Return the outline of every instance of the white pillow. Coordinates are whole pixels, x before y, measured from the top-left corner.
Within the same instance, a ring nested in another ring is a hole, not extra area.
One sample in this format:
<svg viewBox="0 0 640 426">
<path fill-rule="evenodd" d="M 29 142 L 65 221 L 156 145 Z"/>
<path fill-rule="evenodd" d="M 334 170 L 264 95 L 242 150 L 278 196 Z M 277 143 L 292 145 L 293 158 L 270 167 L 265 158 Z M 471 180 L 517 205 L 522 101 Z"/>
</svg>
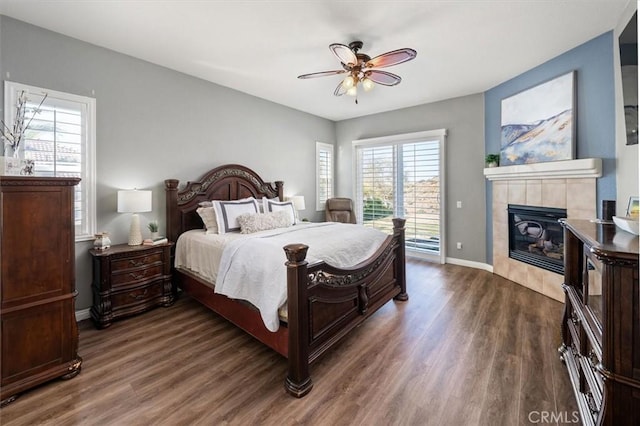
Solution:
<svg viewBox="0 0 640 426">
<path fill-rule="evenodd" d="M 292 201 L 286 201 L 282 202 L 278 201 L 270 200 L 263 198 L 263 208 L 265 213 L 273 212 L 283 210 L 289 212 L 290 221 L 290 225 L 295 224 L 296 220 L 296 212 Z"/>
<path fill-rule="evenodd" d="M 200 207 L 196 210 L 202 220 L 205 227 L 205 234 L 218 234 L 218 229 L 215 210 L 211 203 L 211 207 Z"/>
<path fill-rule="evenodd" d="M 256 214 L 243 214 L 237 217 L 237 221 L 239 222 L 241 229 L 241 233 L 246 234 L 267 230 L 281 228 L 285 228 L 291 225 L 288 211 L 280 210 L 272 213 Z"/>
<path fill-rule="evenodd" d="M 279 201 L 281 200 L 277 197 L 275 198 L 271 198 L 267 199 L 266 197 L 262 197 L 262 199 L 258 201 L 259 205 L 260 213 L 265 213 L 264 207 L 265 203 L 266 200 L 275 201 Z"/>
<path fill-rule="evenodd" d="M 240 231 L 240 226 L 237 220 L 237 217 L 243 214 L 250 213 L 259 213 L 259 208 L 257 200 L 251 198 L 249 199 L 230 201 L 223 201 L 213 200 L 213 206 L 216 216 L 216 221 L 219 234 L 224 234 L 228 232 Z"/>
</svg>

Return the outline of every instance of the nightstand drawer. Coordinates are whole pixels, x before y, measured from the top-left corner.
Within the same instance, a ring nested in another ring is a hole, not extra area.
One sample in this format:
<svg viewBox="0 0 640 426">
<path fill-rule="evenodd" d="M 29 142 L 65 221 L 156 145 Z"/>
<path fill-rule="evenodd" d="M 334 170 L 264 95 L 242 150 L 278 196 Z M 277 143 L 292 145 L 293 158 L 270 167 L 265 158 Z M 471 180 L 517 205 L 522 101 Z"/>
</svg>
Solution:
<svg viewBox="0 0 640 426">
<path fill-rule="evenodd" d="M 163 282 L 159 281 L 150 285 L 122 292 L 114 293 L 112 295 L 112 299 L 114 315 L 120 310 L 128 308 L 132 306 L 137 306 L 143 304 L 155 304 L 155 299 L 163 296 Z"/>
<path fill-rule="evenodd" d="M 120 287 L 131 287 L 143 281 L 148 280 L 162 276 L 163 268 L 163 264 L 159 264 L 149 267 L 129 270 L 115 273 L 112 275 L 111 284 L 114 290 Z"/>
<path fill-rule="evenodd" d="M 126 270 L 150 265 L 156 263 L 161 263 L 163 259 L 161 251 L 156 253 L 148 254 L 142 254 L 138 256 L 133 257 L 129 257 L 125 259 L 119 259 L 111 261 L 111 270 L 114 272 L 118 272 Z"/>
<path fill-rule="evenodd" d="M 114 320 L 137 314 L 148 310 L 156 306 L 170 306 L 173 302 L 173 296 L 171 282 L 171 269 L 170 262 L 173 243 L 169 242 L 155 246 L 130 246 L 126 244 L 115 245 L 105 250 L 88 250 L 93 258 L 93 280 L 92 284 L 93 304 L 90 313 L 97 328 L 107 328 Z"/>
</svg>

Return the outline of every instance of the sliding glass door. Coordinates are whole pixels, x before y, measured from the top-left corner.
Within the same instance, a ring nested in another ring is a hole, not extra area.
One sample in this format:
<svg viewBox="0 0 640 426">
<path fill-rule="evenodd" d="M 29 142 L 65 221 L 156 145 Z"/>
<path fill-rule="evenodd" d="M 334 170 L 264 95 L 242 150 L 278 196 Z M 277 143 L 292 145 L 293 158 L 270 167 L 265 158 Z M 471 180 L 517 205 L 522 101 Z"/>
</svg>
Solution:
<svg viewBox="0 0 640 426">
<path fill-rule="evenodd" d="M 370 226 L 391 234 L 393 217 L 402 217 L 406 219 L 405 241 L 407 249 L 421 255 L 437 257 L 439 261 L 444 262 L 444 207 L 443 196 L 444 192 L 443 169 L 442 171 L 445 131 L 422 132 L 381 138 L 354 141 L 356 156 L 356 203 L 360 220 L 366 226 Z"/>
</svg>

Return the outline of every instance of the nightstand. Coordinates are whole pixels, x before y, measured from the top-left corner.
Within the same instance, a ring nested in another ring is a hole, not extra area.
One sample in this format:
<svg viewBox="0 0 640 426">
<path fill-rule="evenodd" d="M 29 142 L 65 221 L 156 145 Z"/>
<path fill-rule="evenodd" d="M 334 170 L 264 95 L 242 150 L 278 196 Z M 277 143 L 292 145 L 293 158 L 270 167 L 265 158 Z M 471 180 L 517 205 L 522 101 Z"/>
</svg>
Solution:
<svg viewBox="0 0 640 426">
<path fill-rule="evenodd" d="M 97 328 L 104 328 L 109 326 L 113 320 L 140 313 L 158 306 L 170 306 L 174 301 L 171 282 L 171 268 L 170 259 L 171 249 L 174 244 L 170 242 L 153 246 L 131 246 L 124 244 L 112 246 L 108 249 L 102 250 L 93 249 L 89 250 L 93 260 L 93 280 L 92 285 L 93 305 L 90 311 L 91 316 Z"/>
</svg>

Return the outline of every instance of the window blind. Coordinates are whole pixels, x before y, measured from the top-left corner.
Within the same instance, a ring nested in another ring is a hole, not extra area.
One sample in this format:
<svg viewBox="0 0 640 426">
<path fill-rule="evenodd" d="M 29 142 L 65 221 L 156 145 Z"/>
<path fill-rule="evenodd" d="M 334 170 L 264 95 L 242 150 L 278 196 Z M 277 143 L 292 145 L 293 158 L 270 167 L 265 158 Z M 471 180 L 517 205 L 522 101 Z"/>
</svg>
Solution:
<svg viewBox="0 0 640 426">
<path fill-rule="evenodd" d="M 316 210 L 323 210 L 327 199 L 332 198 L 333 196 L 333 188 L 334 184 L 333 179 L 333 146 L 328 144 L 321 143 L 317 143 L 316 155 L 317 169 L 317 193 Z"/>
<path fill-rule="evenodd" d="M 39 176 L 58 177 L 78 177 L 82 181 L 75 187 L 74 211 L 76 239 L 82 240 L 94 237 L 95 207 L 94 158 L 92 154 L 95 141 L 95 99 L 23 85 L 11 82 L 5 82 L 5 96 L 9 96 L 9 103 L 24 90 L 28 93 L 27 108 L 27 115 L 33 118 L 25 131 L 22 148 L 25 159 L 34 160 L 34 173 Z M 44 97 L 44 93 L 48 94 L 38 113 L 33 113 Z M 13 117 L 7 117 L 12 122 Z"/>
<path fill-rule="evenodd" d="M 420 251 L 436 254 L 440 254 L 440 214 L 440 140 L 406 143 L 391 143 L 372 146 L 361 145 L 356 148 L 357 158 L 356 194 L 359 213 L 363 224 L 391 233 L 393 228 L 392 217 L 402 217 L 406 219 L 405 240 L 407 247 Z"/>
</svg>

